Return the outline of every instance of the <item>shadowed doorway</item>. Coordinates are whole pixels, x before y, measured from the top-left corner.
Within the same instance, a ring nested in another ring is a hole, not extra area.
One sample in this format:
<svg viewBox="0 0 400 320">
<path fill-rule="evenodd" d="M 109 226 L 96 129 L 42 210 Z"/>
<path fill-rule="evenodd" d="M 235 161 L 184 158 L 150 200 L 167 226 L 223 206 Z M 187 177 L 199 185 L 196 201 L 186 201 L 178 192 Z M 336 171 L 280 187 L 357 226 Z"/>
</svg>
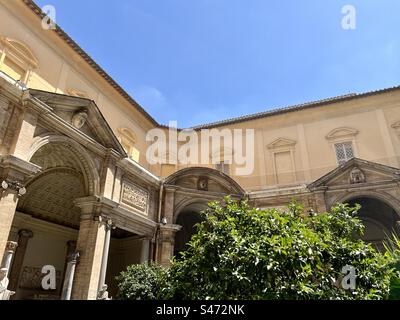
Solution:
<svg viewBox="0 0 400 320">
<path fill-rule="evenodd" d="M 358 213 L 359 217 L 365 225 L 365 229 L 362 238 L 366 242 L 370 243 L 379 250 L 384 250 L 383 242 L 394 233 L 399 234 L 396 225 L 398 219 L 398 215 L 393 208 L 384 202 L 375 198 L 369 197 L 357 197 L 346 202 L 351 206 L 355 206 L 356 203 L 362 206 Z"/>
<path fill-rule="evenodd" d="M 203 219 L 200 213 L 207 208 L 207 204 L 203 203 L 194 203 L 184 208 L 179 214 L 177 219 L 176 224 L 182 226 L 182 229 L 176 233 L 175 240 L 174 255 L 179 259 L 179 253 L 187 250 L 187 244 L 190 240 L 193 234 L 197 233 L 196 224 L 202 222 Z"/>
</svg>

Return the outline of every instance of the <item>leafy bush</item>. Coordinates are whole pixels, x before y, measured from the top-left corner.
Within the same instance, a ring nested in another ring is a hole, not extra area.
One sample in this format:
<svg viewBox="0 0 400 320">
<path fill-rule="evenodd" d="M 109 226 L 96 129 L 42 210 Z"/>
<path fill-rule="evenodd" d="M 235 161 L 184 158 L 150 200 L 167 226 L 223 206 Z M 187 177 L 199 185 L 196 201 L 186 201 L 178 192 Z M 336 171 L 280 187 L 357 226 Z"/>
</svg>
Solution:
<svg viewBox="0 0 400 320">
<path fill-rule="evenodd" d="M 294 203 L 290 205 L 287 212 L 282 212 L 275 209 L 262 210 L 250 208 L 246 202 L 239 202 L 226 198 L 224 203 L 213 202 L 203 214 L 205 220 L 198 225 L 198 232 L 194 235 L 181 259 L 173 261 L 165 289 L 165 298 L 180 299 L 382 299 L 388 297 L 391 279 L 394 277 L 393 260 L 390 255 L 377 252 L 373 247 L 359 239 L 364 227 L 360 220 L 356 218 L 358 207 L 353 208 L 342 204 L 335 206 L 330 212 L 311 216 L 305 215 L 301 206 Z M 345 275 L 340 272 L 345 265 L 352 265 L 356 271 L 356 289 L 345 290 L 341 285 L 341 280 Z"/>
<path fill-rule="evenodd" d="M 161 292 L 162 294 L 162 289 L 165 285 L 167 270 L 159 265 L 153 264 L 141 264 L 139 265 L 131 265 L 117 277 L 119 291 L 117 299 L 124 300 L 151 300 L 162 299 Z"/>
<path fill-rule="evenodd" d="M 393 267 L 396 273 L 391 277 L 390 292 L 389 300 L 400 300 L 400 239 L 395 233 L 385 245 L 385 249 L 387 250 L 387 253 L 391 258 L 393 262 Z"/>
</svg>

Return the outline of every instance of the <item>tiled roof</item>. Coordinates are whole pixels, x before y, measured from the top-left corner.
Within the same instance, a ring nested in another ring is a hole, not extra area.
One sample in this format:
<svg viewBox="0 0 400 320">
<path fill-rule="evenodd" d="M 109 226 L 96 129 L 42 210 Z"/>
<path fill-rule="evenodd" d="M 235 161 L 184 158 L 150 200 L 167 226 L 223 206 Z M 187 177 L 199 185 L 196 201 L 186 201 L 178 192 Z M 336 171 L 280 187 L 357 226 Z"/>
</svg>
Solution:
<svg viewBox="0 0 400 320">
<path fill-rule="evenodd" d="M 355 99 L 383 93 L 392 91 L 400 89 L 400 86 L 394 86 L 396 87 L 387 88 L 358 94 L 354 93 L 339 96 L 315 101 L 302 104 L 295 105 L 279 108 L 272 109 L 267 111 L 243 116 L 201 125 L 193 127 L 193 129 L 200 129 L 211 128 L 220 126 L 233 124 L 266 117 L 287 113 L 306 109 L 318 107 L 335 103 L 340 102 L 347 101 Z"/>
</svg>

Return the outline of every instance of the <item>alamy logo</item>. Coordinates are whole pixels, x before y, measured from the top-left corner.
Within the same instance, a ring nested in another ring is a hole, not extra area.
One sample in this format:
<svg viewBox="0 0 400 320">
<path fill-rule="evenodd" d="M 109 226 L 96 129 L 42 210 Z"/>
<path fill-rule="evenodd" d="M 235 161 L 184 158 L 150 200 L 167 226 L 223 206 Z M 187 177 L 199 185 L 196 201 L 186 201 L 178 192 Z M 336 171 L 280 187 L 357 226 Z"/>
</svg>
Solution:
<svg viewBox="0 0 400 320">
<path fill-rule="evenodd" d="M 42 274 L 45 274 L 41 282 L 42 288 L 45 290 L 55 290 L 56 288 L 56 271 L 54 266 L 50 265 L 44 265 L 41 270 Z"/>
<path fill-rule="evenodd" d="M 254 166 L 254 129 L 204 129 L 198 130 L 190 129 L 178 130 L 176 120 L 169 123 L 168 135 L 165 130 L 159 128 L 150 130 L 147 134 L 146 141 L 151 143 L 146 153 L 146 158 L 149 163 L 153 165 L 157 164 L 208 165 L 215 165 L 222 162 L 234 165 L 234 172 L 231 173 L 237 176 L 253 174 Z"/>
<path fill-rule="evenodd" d="M 46 30 L 56 29 L 56 10 L 54 6 L 50 5 L 46 5 L 42 7 L 42 11 L 45 15 L 42 19 L 42 28 Z"/>
<path fill-rule="evenodd" d="M 347 265 L 342 268 L 342 274 L 346 275 L 342 278 L 341 285 L 344 290 L 352 290 L 356 289 L 356 270 L 353 266 L 349 265 Z"/>
<path fill-rule="evenodd" d="M 352 5 L 346 5 L 342 7 L 342 14 L 345 16 L 343 16 L 341 24 L 343 29 L 346 30 L 355 30 L 356 28 L 356 8 Z"/>
</svg>

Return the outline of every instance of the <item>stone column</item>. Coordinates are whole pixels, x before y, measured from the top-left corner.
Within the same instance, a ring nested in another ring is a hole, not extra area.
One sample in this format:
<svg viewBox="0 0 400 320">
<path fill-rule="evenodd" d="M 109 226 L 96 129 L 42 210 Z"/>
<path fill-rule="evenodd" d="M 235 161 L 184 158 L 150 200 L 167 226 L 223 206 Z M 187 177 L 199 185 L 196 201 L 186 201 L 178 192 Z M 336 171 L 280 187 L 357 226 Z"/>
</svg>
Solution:
<svg viewBox="0 0 400 320">
<path fill-rule="evenodd" d="M 161 225 L 160 230 L 159 247 L 160 247 L 157 259 L 158 263 L 164 266 L 169 266 L 174 252 L 175 235 L 177 231 L 179 231 L 182 227 L 178 225 L 174 225 L 170 224 L 171 225 Z"/>
<path fill-rule="evenodd" d="M 74 277 L 75 273 L 75 268 L 79 258 L 79 254 L 78 252 L 74 252 L 69 255 L 65 274 L 63 287 L 61 297 L 62 300 L 70 300 L 71 298 L 73 282 Z"/>
<path fill-rule="evenodd" d="M 101 292 L 106 284 L 105 282 L 107 270 L 110 243 L 111 239 L 112 221 L 113 220 L 109 219 L 104 223 L 105 225 L 105 233 L 106 231 L 105 237 L 103 253 L 102 260 L 100 275 L 99 283 L 98 288 L 98 292 Z"/>
<path fill-rule="evenodd" d="M 315 210 L 319 213 L 322 213 L 327 211 L 328 210 L 326 201 L 325 192 L 325 188 L 322 189 L 324 190 L 320 190 L 314 191 L 314 195 L 316 206 Z"/>
<path fill-rule="evenodd" d="M 82 215 L 81 220 L 77 244 L 77 251 L 80 252 L 80 261 L 76 268 L 75 280 L 72 292 L 72 299 L 77 300 L 97 300 L 98 287 L 100 275 L 102 258 L 104 249 L 105 237 L 106 232 L 104 223 L 101 223 L 101 219 L 97 219 L 93 218 L 93 215 Z"/>
<path fill-rule="evenodd" d="M 7 243 L 5 252 L 1 266 L 1 268 L 7 269 L 6 277 L 8 277 L 10 271 L 11 265 L 12 260 L 14 252 L 18 245 L 17 242 L 8 241 Z"/>
<path fill-rule="evenodd" d="M 23 196 L 26 192 L 24 185 L 24 181 L 38 172 L 40 172 L 40 167 L 17 158 L 11 155 L 4 156 L 0 155 L 0 259 L 3 257 L 5 248 L 10 234 L 11 228 L 18 202 L 18 199 Z"/>
<path fill-rule="evenodd" d="M 19 237 L 18 240 L 18 246 L 16 250 L 10 274 L 10 280 L 9 287 L 11 291 L 16 291 L 18 284 L 19 277 L 22 269 L 26 251 L 29 239 L 33 237 L 33 231 L 23 229 L 18 232 Z"/>
<path fill-rule="evenodd" d="M 150 239 L 146 238 L 142 240 L 141 255 L 141 257 L 140 261 L 142 264 L 147 263 L 149 262 L 150 258 Z"/>
<path fill-rule="evenodd" d="M 8 239 L 10 232 L 15 212 L 17 206 L 18 198 L 17 192 L 13 190 L 9 190 L 7 182 L 4 182 L 2 186 L 4 191 L 2 192 L 0 187 L 0 257 L 3 258 L 7 244 Z"/>
<path fill-rule="evenodd" d="M 76 241 L 72 240 L 68 240 L 70 241 L 67 241 L 67 251 L 66 255 L 65 260 L 63 271 L 63 276 L 62 283 L 64 283 L 68 266 L 68 263 L 70 256 L 71 255 L 76 252 Z M 61 295 L 63 288 L 58 288 L 59 295 L 60 293 Z"/>
<path fill-rule="evenodd" d="M 173 218 L 174 220 L 174 203 L 175 193 L 175 189 L 170 188 L 166 188 L 165 191 L 165 200 L 164 204 L 163 217 L 161 218 L 166 218 L 168 224 L 172 224 L 174 223 Z M 162 221 L 157 221 L 160 222 Z"/>
</svg>

